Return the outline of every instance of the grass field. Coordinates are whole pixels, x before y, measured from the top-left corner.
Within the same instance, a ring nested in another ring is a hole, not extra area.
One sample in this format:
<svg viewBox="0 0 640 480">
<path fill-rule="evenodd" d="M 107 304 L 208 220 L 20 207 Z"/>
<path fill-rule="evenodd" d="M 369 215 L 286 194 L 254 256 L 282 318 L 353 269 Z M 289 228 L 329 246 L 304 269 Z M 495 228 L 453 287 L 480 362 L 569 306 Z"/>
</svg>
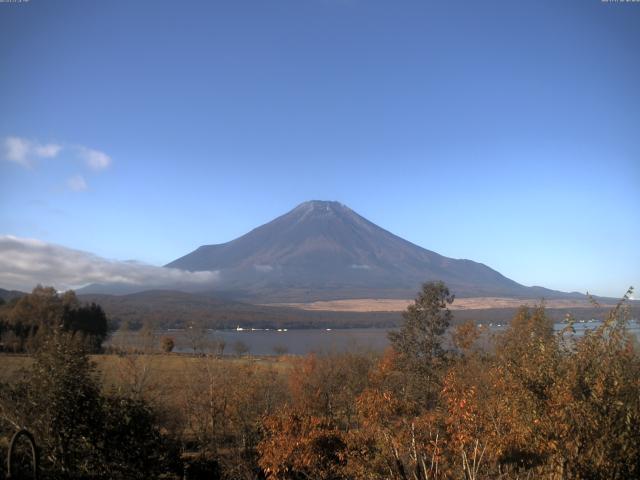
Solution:
<svg viewBox="0 0 640 480">
<path fill-rule="evenodd" d="M 106 354 L 90 356 L 97 366 L 97 372 L 101 379 L 105 390 L 113 389 L 134 388 L 155 391 L 161 395 L 170 394 L 173 389 L 179 389 L 184 385 L 186 376 L 191 376 L 196 371 L 202 369 L 204 362 L 219 368 L 232 369 L 245 366 L 272 368 L 279 372 L 287 370 L 292 362 L 286 357 L 269 356 L 265 357 L 249 356 L 240 358 L 234 357 L 215 358 L 181 354 L 138 354 L 122 355 Z M 33 361 L 31 356 L 24 354 L 0 354 L 0 382 L 14 382 L 21 378 L 22 372 L 30 366 Z"/>
<path fill-rule="evenodd" d="M 21 371 L 31 365 L 32 359 L 29 355 L 0 354 L 0 382 L 11 382 L 21 378 Z"/>
<path fill-rule="evenodd" d="M 314 311 L 369 312 L 401 312 L 414 300 L 363 298 L 361 299 L 350 299 L 326 301 L 319 301 L 308 303 L 282 303 L 273 305 L 290 307 Z M 450 309 L 455 310 L 478 310 L 500 308 L 517 308 L 523 305 L 533 306 L 539 303 L 541 299 L 521 299 L 494 297 L 476 297 L 474 298 L 456 298 Z M 558 299 L 556 300 L 546 300 L 545 303 L 548 308 L 588 308 L 593 307 L 588 300 Z M 603 304 L 602 307 L 612 307 L 612 304 Z"/>
</svg>

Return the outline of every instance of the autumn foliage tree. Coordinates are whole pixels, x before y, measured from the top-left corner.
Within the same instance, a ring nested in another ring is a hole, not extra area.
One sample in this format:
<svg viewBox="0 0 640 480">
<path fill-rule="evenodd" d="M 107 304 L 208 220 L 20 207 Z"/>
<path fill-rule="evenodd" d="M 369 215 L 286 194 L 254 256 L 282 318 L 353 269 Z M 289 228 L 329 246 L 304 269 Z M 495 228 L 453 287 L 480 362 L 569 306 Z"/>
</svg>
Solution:
<svg viewBox="0 0 640 480">
<path fill-rule="evenodd" d="M 16 299 L 0 307 L 0 334 L 5 338 L 11 338 L 12 349 L 19 351 L 29 350 L 34 351 L 40 346 L 45 338 L 50 335 L 53 330 L 58 328 L 82 338 L 92 352 L 98 352 L 108 333 L 108 327 L 106 315 L 102 308 L 95 303 L 81 304 L 74 292 L 70 290 L 62 294 L 58 293 L 53 287 L 36 286 L 31 293 Z"/>
<path fill-rule="evenodd" d="M 609 314 L 603 324 L 580 339 L 573 338 L 566 342 L 562 367 L 549 395 L 548 417 L 540 421 L 548 428 L 543 437 L 548 441 L 549 458 L 553 470 L 564 478 L 622 479 L 640 477 L 640 353 L 637 348 L 637 344 L 627 328 L 630 316 L 626 300 L 631 293 L 630 289 L 621 302 Z"/>
<path fill-rule="evenodd" d="M 372 364 L 372 357 L 366 353 L 355 352 L 342 354 L 311 354 L 298 360 L 289 375 L 290 402 L 283 410 L 267 417 L 263 423 L 264 438 L 259 442 L 260 465 L 269 478 L 276 480 L 291 480 L 309 478 L 330 480 L 349 478 L 346 468 L 347 454 L 347 435 L 357 424 L 357 411 L 356 398 L 368 385 L 368 374 Z"/>
<path fill-rule="evenodd" d="M 423 348 L 435 344 L 428 337 L 442 329 L 407 329 L 392 336 L 393 346 L 370 371 L 368 384 L 356 399 L 358 425 L 342 435 L 346 443 L 346 462 L 341 473 L 353 479 L 412 479 L 459 478 L 463 479 L 516 478 L 574 479 L 637 478 L 640 460 L 640 360 L 637 343 L 627 329 L 629 315 L 625 296 L 601 326 L 583 335 L 576 334 L 570 322 L 562 331 L 555 331 L 543 304 L 519 309 L 508 328 L 495 336 L 488 348 L 480 348 L 478 344 L 488 342 L 487 333 L 471 324 L 460 325 L 451 332 L 451 344 L 456 351 Z M 409 388 L 422 375 L 427 375 L 433 388 L 429 403 Z M 428 359 L 429 368 L 409 361 L 413 358 Z M 445 309 L 447 301 L 433 302 Z M 421 335 L 428 340 L 422 342 L 413 337 Z M 443 353 L 429 357 L 427 351 Z"/>
<path fill-rule="evenodd" d="M 301 480 L 311 478 L 321 480 L 339 480 L 348 478 L 344 469 L 346 462 L 346 445 L 343 432 L 325 418 L 289 411 L 285 411 L 280 414 L 268 417 L 264 422 L 265 438 L 259 445 L 260 461 L 260 466 L 268 478 L 274 480 Z"/>
</svg>

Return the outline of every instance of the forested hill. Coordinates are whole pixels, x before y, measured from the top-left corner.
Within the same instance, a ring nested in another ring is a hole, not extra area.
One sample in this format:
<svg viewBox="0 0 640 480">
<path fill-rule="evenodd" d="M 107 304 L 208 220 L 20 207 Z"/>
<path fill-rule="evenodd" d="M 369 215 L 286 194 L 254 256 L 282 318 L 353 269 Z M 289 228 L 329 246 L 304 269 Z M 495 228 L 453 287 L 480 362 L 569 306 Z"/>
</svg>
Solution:
<svg viewBox="0 0 640 480">
<path fill-rule="evenodd" d="M 15 290 L 8 290 L 1 288 L 0 289 L 0 303 L 9 301 L 15 298 L 18 298 L 24 295 L 26 293 Z"/>
<path fill-rule="evenodd" d="M 401 313 L 397 311 L 374 312 L 313 311 L 294 308 L 257 305 L 222 300 L 208 295 L 191 294 L 182 292 L 157 290 L 128 295 L 78 295 L 83 302 L 95 302 L 102 306 L 113 325 L 126 320 L 134 329 L 145 323 L 157 328 L 182 328 L 190 322 L 197 322 L 208 328 L 234 328 L 238 326 L 260 328 L 345 328 L 368 327 L 397 327 L 402 321 Z M 506 323 L 515 313 L 517 308 L 488 308 L 468 310 L 454 310 L 453 320 L 455 324 L 469 320 L 481 323 L 498 322 Z M 563 320 L 568 312 L 580 319 L 602 318 L 607 309 L 591 308 L 547 308 L 548 315 L 557 322 Z M 631 304 L 633 313 L 636 317 L 640 316 L 640 304 Z"/>
</svg>

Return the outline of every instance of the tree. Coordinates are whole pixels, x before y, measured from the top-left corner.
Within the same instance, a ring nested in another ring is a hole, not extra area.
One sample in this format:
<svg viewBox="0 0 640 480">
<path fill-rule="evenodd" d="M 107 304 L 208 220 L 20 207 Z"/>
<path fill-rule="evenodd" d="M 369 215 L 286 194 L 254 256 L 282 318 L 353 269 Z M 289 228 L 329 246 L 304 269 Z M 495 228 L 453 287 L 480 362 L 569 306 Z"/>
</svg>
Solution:
<svg viewBox="0 0 640 480">
<path fill-rule="evenodd" d="M 161 347 L 164 353 L 169 353 L 174 349 L 175 345 L 174 339 L 166 336 L 161 338 Z"/>
<path fill-rule="evenodd" d="M 155 413 L 144 400 L 115 395 L 111 395 L 104 400 L 104 429 L 101 435 L 103 459 L 101 465 L 103 478 L 141 479 L 157 478 L 171 470 L 175 471 L 180 469 L 178 462 L 179 454 L 177 446 L 167 438 L 162 436 L 158 427 Z"/>
<path fill-rule="evenodd" d="M 398 353 L 397 364 L 399 369 L 407 374 L 407 392 L 421 402 L 426 401 L 429 405 L 437 395 L 435 378 L 436 370 L 442 363 L 445 353 L 442 344 L 443 336 L 451 322 L 452 314 L 447 306 L 453 302 L 454 297 L 443 282 L 429 282 L 424 284 L 413 304 L 409 305 L 403 313 L 404 323 L 399 331 L 391 331 L 388 335 L 392 348 Z"/>
<path fill-rule="evenodd" d="M 428 282 L 423 285 L 422 290 L 418 295 L 413 304 L 409 305 L 403 313 L 404 323 L 399 332 L 389 332 L 389 339 L 393 347 L 405 360 L 413 363 L 428 364 L 443 355 L 442 338 L 451 321 L 452 315 L 448 307 L 455 299 L 443 282 Z"/>
<path fill-rule="evenodd" d="M 602 325 L 582 337 L 569 339 L 565 350 L 573 353 L 563 356 L 563 367 L 551 388 L 548 402 L 552 407 L 545 423 L 545 437 L 554 439 L 550 453 L 562 477 L 569 479 L 615 479 L 640 478 L 640 353 L 632 342 L 633 335 L 627 329 L 631 314 L 627 302 L 632 292 L 631 287 L 617 305 L 610 311 Z"/>
<path fill-rule="evenodd" d="M 95 366 L 88 358 L 84 345 L 68 333 L 56 330 L 43 343 L 35 355 L 33 365 L 25 379 L 12 388 L 3 397 L 2 411 L 4 418 L 14 425 L 25 426 L 34 433 L 44 453 L 45 468 L 61 472 L 66 475 L 87 475 L 95 470 L 99 464 L 98 445 L 95 433 L 101 431 L 102 415 L 100 390 L 95 373 Z"/>
<path fill-rule="evenodd" d="M 285 410 L 281 415 L 267 417 L 264 421 L 263 426 L 266 435 L 258 446 L 260 466 L 269 480 L 302 480 L 306 479 L 329 480 L 342 480 L 348 478 L 342 474 L 346 460 L 347 446 L 344 440 L 344 433 L 338 430 L 326 420 L 312 416 L 303 415 Z"/>
<path fill-rule="evenodd" d="M 287 354 L 289 350 L 287 346 L 286 345 L 282 345 L 278 344 L 280 345 L 275 345 L 272 350 L 276 355 L 281 356 Z"/>
<path fill-rule="evenodd" d="M 143 324 L 141 329 L 138 332 L 138 337 L 139 343 L 143 352 L 148 353 L 152 352 L 156 346 L 156 336 L 151 323 L 147 319 Z"/>
<path fill-rule="evenodd" d="M 103 396 L 97 377 L 95 364 L 89 360 L 85 343 L 69 333 L 56 328 L 36 353 L 33 364 L 23 380 L 12 386 L 0 385 L 0 419 L 17 429 L 24 427 L 33 432 L 41 452 L 42 466 L 47 474 L 44 478 L 84 478 L 103 479 L 120 478 L 137 479 L 154 478 L 172 468 L 178 453 L 170 441 L 160 433 L 154 412 L 144 400 L 121 395 Z"/>
<path fill-rule="evenodd" d="M 203 343 L 206 338 L 206 330 L 201 322 L 193 321 L 187 324 L 186 331 L 186 335 L 194 354 L 203 347 Z"/>
<path fill-rule="evenodd" d="M 102 344 L 107 337 L 108 329 L 107 317 L 103 309 L 94 302 L 88 305 L 72 308 L 69 304 L 65 305 L 62 318 L 63 329 L 72 333 L 79 333 L 84 336 L 88 346 L 92 352 L 98 352 L 102 349 Z"/>
<path fill-rule="evenodd" d="M 53 287 L 43 287 L 39 285 L 31 293 L 23 296 L 14 303 L 8 304 L 3 315 L 4 319 L 5 329 L 13 332 L 20 340 L 19 350 L 23 350 L 28 347 L 37 348 L 41 338 L 51 329 L 60 325 L 64 307 L 62 298 Z M 70 300 L 68 296 L 64 296 L 66 300 Z"/>
<path fill-rule="evenodd" d="M 217 345 L 216 352 L 218 356 L 223 356 L 226 345 L 226 341 L 222 338 L 217 341 Z"/>
<path fill-rule="evenodd" d="M 249 348 L 247 344 L 242 341 L 238 340 L 233 345 L 233 349 L 236 354 L 236 355 L 241 356 L 249 352 Z"/>
<path fill-rule="evenodd" d="M 3 308 L 2 330 L 13 332 L 20 341 L 19 349 L 32 348 L 36 350 L 41 345 L 44 338 L 48 336 L 55 328 L 60 328 L 73 334 L 78 334 L 85 338 L 92 352 L 99 351 L 108 331 L 106 315 L 100 306 L 94 303 L 87 305 L 81 305 L 74 292 L 70 290 L 60 295 L 53 287 L 36 286 L 31 293 L 23 296 Z"/>
</svg>

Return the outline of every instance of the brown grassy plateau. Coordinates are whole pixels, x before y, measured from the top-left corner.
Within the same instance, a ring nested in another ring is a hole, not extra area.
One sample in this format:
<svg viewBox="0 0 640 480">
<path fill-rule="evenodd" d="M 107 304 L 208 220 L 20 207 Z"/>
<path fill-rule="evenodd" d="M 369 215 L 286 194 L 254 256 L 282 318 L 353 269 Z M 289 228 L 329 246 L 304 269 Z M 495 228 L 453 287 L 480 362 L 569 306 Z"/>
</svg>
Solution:
<svg viewBox="0 0 640 480">
<path fill-rule="evenodd" d="M 271 306 L 298 308 L 303 310 L 320 311 L 361 312 L 403 312 L 414 300 L 366 298 L 351 299 L 324 301 L 318 301 L 307 303 L 287 303 L 271 304 Z M 451 306 L 451 310 L 478 310 L 498 308 L 517 308 L 523 305 L 532 306 L 539 304 L 541 299 L 525 299 L 494 297 L 473 297 L 471 298 L 457 298 Z M 547 308 L 591 308 L 592 304 L 588 300 L 570 299 L 556 299 L 544 301 Z M 609 303 L 600 305 L 606 308 L 614 306 Z"/>
</svg>

